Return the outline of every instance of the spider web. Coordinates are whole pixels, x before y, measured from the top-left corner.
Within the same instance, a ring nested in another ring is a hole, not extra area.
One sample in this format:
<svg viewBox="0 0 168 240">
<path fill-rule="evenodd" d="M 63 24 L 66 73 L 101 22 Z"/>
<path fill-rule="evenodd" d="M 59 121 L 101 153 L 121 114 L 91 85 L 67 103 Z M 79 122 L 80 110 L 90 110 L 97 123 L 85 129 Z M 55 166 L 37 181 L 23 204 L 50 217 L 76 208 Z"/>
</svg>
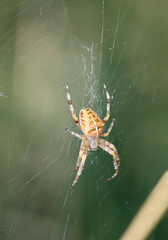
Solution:
<svg viewBox="0 0 168 240">
<path fill-rule="evenodd" d="M 167 29 L 168 19 L 167 15 L 168 5 L 165 1 L 136 1 L 132 0 L 120 1 L 93 1 L 37 0 L 29 1 L 25 0 L 9 1 L 2 0 L 0 4 L 1 8 L 0 17 L 0 100 L 1 107 L 0 144 L 1 168 L 0 172 L 1 196 L 0 239 L 42 239 L 63 239 L 119 239 L 133 217 L 167 167 L 167 122 L 168 116 L 165 110 L 165 105 L 167 98 L 167 44 L 168 38 Z M 106 95 L 102 84 L 105 83 L 111 97 L 111 115 L 105 129 L 107 130 L 114 116 L 116 120 L 113 129 L 107 140 L 115 145 L 119 152 L 121 163 L 118 176 L 110 182 L 104 181 L 114 173 L 112 158 L 109 154 L 99 149 L 95 152 L 89 152 L 83 172 L 78 182 L 72 190 L 68 190 L 74 179 L 76 174 L 74 170 L 80 147 L 80 141 L 64 131 L 67 127 L 75 132 L 80 133 L 72 118 L 67 102 L 65 86 L 67 81 L 77 117 L 81 108 L 88 107 L 92 109 L 103 119 L 106 113 Z M 166 216 L 149 238 L 160 239 L 161 232 L 163 240 L 167 235 Z"/>
</svg>

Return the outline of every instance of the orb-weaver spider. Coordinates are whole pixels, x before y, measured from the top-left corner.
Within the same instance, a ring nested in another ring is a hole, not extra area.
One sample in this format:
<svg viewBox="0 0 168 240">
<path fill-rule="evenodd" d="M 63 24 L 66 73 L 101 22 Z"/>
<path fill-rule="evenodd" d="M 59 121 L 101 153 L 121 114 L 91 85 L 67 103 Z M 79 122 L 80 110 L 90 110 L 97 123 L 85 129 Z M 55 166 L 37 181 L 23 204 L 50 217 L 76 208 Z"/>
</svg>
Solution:
<svg viewBox="0 0 168 240">
<path fill-rule="evenodd" d="M 64 129 L 74 136 L 80 138 L 82 141 L 79 153 L 78 159 L 75 170 L 77 171 L 77 173 L 76 177 L 71 186 L 70 191 L 77 182 L 82 172 L 85 162 L 87 155 L 87 151 L 91 151 L 89 150 L 95 151 L 99 147 L 101 148 L 113 156 L 113 161 L 115 173 L 110 177 L 106 180 L 109 181 L 118 175 L 118 168 L 120 164 L 120 160 L 118 155 L 117 150 L 113 144 L 103 139 L 100 139 L 99 136 L 107 137 L 112 129 L 115 119 L 113 118 L 112 122 L 107 132 L 106 133 L 102 133 L 105 124 L 108 120 L 110 116 L 110 97 L 105 84 L 103 84 L 104 88 L 106 92 L 107 102 L 107 111 L 106 116 L 102 121 L 100 118 L 92 109 L 88 108 L 84 108 L 80 110 L 79 119 L 79 121 L 75 113 L 70 96 L 68 84 L 66 84 L 66 87 L 67 97 L 71 113 L 74 120 L 77 125 L 83 133 L 84 134 L 80 135 L 68 129 Z"/>
</svg>

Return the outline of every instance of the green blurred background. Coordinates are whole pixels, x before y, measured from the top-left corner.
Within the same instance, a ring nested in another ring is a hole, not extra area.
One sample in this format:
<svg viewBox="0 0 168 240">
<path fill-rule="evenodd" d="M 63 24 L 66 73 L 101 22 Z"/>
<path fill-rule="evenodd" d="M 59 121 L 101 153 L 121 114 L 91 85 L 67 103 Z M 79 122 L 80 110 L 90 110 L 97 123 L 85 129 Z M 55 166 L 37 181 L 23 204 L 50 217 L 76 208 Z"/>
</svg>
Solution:
<svg viewBox="0 0 168 240">
<path fill-rule="evenodd" d="M 69 1 L 53 0 L 9 1 L 1 0 L 0 7 L 0 182 L 0 239 L 35 240 L 83 239 L 89 240 L 98 239 L 119 239 L 140 207 L 162 175 L 167 170 L 168 138 L 168 93 L 168 3 L 164 1 L 141 0 Z M 114 173 L 112 157 L 100 149 L 88 156 L 83 173 L 77 184 L 70 193 L 68 189 L 75 177 L 74 170 L 81 142 L 63 130 L 69 128 L 76 132 L 81 133 L 72 119 L 66 99 L 65 85 L 68 81 L 72 99 L 77 115 L 82 107 L 89 106 L 103 118 L 106 112 L 106 97 L 102 84 L 105 83 L 111 96 L 111 116 L 107 128 L 112 118 L 117 118 L 114 127 L 107 140 L 114 143 L 118 150 L 121 160 L 121 164 L 118 176 L 110 182 L 104 181 Z M 168 216 L 166 215 L 148 239 L 167 239 L 168 231 L 167 226 Z"/>
</svg>

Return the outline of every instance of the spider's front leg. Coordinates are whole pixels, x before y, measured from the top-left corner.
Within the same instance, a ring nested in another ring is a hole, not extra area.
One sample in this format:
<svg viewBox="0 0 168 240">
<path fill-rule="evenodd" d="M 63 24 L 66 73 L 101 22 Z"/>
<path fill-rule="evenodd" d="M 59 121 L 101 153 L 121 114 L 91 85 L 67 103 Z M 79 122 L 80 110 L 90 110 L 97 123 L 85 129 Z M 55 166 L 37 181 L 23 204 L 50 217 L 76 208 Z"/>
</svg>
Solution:
<svg viewBox="0 0 168 240">
<path fill-rule="evenodd" d="M 115 154 L 118 167 L 120 166 L 120 161 L 118 153 L 116 147 L 111 143 L 103 139 L 101 139 L 101 142 L 106 146 L 107 146 L 114 151 L 114 155 Z"/>
<path fill-rule="evenodd" d="M 83 143 L 81 143 L 80 150 L 77 162 L 76 166 L 74 171 L 78 171 L 79 168 L 81 163 L 82 157 L 84 154 L 85 150 L 83 146 Z M 86 154 L 87 154 L 87 153 L 86 152 Z"/>
<path fill-rule="evenodd" d="M 81 146 L 78 159 L 77 163 L 76 170 L 78 170 L 76 177 L 71 186 L 69 189 L 70 190 L 72 189 L 75 184 L 76 184 L 78 180 L 81 175 L 85 162 L 87 155 L 87 148 L 84 143 L 83 141 L 81 144 Z"/>
<path fill-rule="evenodd" d="M 99 141 L 98 146 L 100 147 L 111 155 L 113 156 L 113 161 L 115 173 L 110 177 L 106 180 L 109 181 L 118 175 L 118 168 L 120 164 L 120 160 L 118 155 L 117 150 L 113 144 L 109 143 L 109 142 L 102 139 L 99 139 Z"/>
</svg>

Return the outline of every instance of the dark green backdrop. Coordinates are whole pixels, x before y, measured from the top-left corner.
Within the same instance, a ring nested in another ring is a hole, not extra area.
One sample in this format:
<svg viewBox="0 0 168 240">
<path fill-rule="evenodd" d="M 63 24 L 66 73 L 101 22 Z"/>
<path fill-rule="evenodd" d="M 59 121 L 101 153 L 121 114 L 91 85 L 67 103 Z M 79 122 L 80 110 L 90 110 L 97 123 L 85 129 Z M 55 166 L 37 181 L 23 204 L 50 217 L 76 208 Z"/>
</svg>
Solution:
<svg viewBox="0 0 168 240">
<path fill-rule="evenodd" d="M 18 240 L 75 239 L 87 240 L 100 239 L 119 239 L 142 204 L 163 173 L 167 170 L 168 136 L 168 112 L 167 108 L 168 96 L 168 72 L 167 68 L 168 56 L 168 5 L 166 1 L 133 1 L 129 0 L 123 1 L 112 0 L 98 1 L 55 1 L 38 0 L 32 1 L 9 1 L 1 0 L 0 7 L 0 213 L 0 239 Z M 121 160 L 121 164 L 118 176 L 110 182 L 105 182 L 106 178 L 110 177 L 114 172 L 111 156 L 100 149 L 88 156 L 83 173 L 74 189 L 70 193 L 68 189 L 75 177 L 74 170 L 81 142 L 63 130 L 67 127 L 76 132 L 80 133 L 71 116 L 66 99 L 65 86 L 68 81 L 73 102 L 77 115 L 82 107 L 91 107 L 103 118 L 106 111 L 106 98 L 102 83 L 106 84 L 111 97 L 111 116 L 106 130 L 114 116 L 116 119 L 114 127 L 107 140 L 114 143 L 118 150 Z M 168 218 L 167 214 L 148 239 L 166 239 L 168 234 L 167 225 Z"/>
</svg>

